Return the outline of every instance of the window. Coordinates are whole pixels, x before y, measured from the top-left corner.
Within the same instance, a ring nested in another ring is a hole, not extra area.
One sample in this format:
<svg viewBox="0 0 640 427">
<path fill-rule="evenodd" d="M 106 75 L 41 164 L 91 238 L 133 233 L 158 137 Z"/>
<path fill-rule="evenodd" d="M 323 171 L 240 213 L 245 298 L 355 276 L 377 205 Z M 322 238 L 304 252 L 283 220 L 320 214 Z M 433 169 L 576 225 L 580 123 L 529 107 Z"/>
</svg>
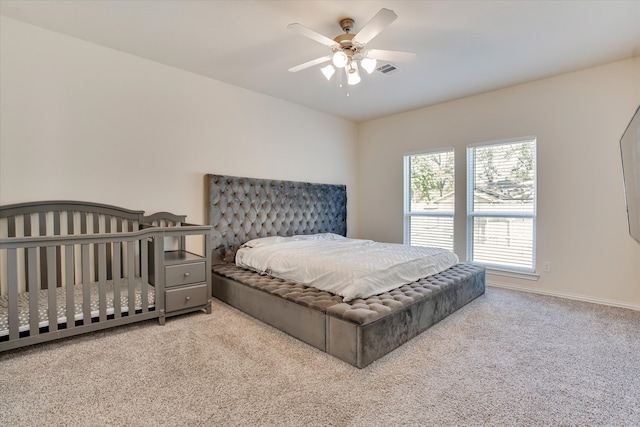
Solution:
<svg viewBox="0 0 640 427">
<path fill-rule="evenodd" d="M 405 197 L 404 222 L 404 243 L 415 246 L 424 246 L 439 247 L 453 251 L 454 190 L 454 152 L 452 148 L 443 151 L 431 152 L 405 156 L 405 178 L 404 193 Z"/>
<path fill-rule="evenodd" d="M 467 202 L 467 247 L 469 260 L 500 268 L 533 271 L 535 263 L 536 178 L 535 138 L 531 137 L 483 145 L 468 147 Z"/>
</svg>

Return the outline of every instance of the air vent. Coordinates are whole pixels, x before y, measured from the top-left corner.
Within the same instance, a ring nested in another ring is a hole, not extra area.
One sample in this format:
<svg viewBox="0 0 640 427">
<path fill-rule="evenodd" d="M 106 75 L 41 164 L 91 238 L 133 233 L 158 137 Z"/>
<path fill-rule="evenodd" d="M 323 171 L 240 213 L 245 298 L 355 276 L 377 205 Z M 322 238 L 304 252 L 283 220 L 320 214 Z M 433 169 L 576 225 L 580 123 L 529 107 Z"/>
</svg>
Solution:
<svg viewBox="0 0 640 427">
<path fill-rule="evenodd" d="M 387 63 L 375 69 L 378 71 L 384 74 L 388 74 L 393 73 L 399 71 L 399 69 L 394 65 L 390 63 Z"/>
</svg>

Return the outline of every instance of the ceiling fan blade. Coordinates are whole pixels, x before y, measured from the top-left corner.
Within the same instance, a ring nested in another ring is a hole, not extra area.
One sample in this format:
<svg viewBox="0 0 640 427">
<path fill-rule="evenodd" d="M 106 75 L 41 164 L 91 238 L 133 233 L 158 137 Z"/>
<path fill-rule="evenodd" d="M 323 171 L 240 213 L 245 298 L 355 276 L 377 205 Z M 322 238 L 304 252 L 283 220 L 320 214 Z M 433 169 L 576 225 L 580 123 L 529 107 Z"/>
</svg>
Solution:
<svg viewBox="0 0 640 427">
<path fill-rule="evenodd" d="M 339 45 L 333 40 L 312 30 L 305 26 L 298 23 L 292 23 L 287 26 L 287 28 L 299 34 L 332 48 Z"/>
<path fill-rule="evenodd" d="M 326 62 L 330 60 L 331 60 L 331 56 L 324 56 L 304 63 L 290 68 L 287 70 L 290 72 L 296 72 L 313 66 L 319 64 Z"/>
<path fill-rule="evenodd" d="M 371 49 L 366 51 L 366 57 L 373 58 L 379 60 L 384 60 L 401 62 L 405 62 L 410 61 L 415 59 L 416 55 L 415 53 L 409 52 L 394 51 L 386 50 Z"/>
<path fill-rule="evenodd" d="M 363 45 L 368 42 L 376 36 L 392 22 L 397 19 L 397 15 L 391 10 L 383 8 L 355 35 L 354 40 Z"/>
</svg>

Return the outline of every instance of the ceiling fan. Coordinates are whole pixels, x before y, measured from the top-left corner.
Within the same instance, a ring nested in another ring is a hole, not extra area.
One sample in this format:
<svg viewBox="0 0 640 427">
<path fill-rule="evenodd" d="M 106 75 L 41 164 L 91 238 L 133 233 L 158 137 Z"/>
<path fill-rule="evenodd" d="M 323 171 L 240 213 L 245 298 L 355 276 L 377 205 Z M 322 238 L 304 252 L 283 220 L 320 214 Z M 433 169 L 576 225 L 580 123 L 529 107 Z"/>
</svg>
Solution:
<svg viewBox="0 0 640 427">
<path fill-rule="evenodd" d="M 322 73 L 329 81 L 337 69 L 345 69 L 348 85 L 357 85 L 361 80 L 359 69 L 361 67 L 370 74 L 376 69 L 377 60 L 395 61 L 400 62 L 414 60 L 416 53 L 373 49 L 367 49 L 366 44 L 374 38 L 392 22 L 397 19 L 397 15 L 391 10 L 383 8 L 356 34 L 350 34 L 355 21 L 351 18 L 345 18 L 339 21 L 341 28 L 345 33 L 332 39 L 318 33 L 298 23 L 291 23 L 287 28 L 331 48 L 331 54 L 304 63 L 291 68 L 287 71 L 294 72 L 328 62 L 329 64 L 321 68 Z"/>
</svg>

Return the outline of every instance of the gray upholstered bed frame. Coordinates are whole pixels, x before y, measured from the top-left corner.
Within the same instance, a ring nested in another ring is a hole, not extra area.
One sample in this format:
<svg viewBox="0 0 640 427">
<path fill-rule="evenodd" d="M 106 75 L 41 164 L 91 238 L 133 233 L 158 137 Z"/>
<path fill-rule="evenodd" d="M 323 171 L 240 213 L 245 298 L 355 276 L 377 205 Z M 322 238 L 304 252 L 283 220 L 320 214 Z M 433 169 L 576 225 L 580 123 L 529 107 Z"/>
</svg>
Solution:
<svg viewBox="0 0 640 427">
<path fill-rule="evenodd" d="M 205 175 L 207 216 L 213 228 L 213 261 L 212 284 L 213 296 L 311 345 L 359 368 L 364 367 L 393 350 L 482 294 L 485 289 L 485 268 L 461 263 L 444 272 L 418 281 L 381 295 L 344 303 L 340 297 L 299 284 L 265 276 L 238 267 L 232 264 L 236 251 L 241 244 L 253 238 L 275 235 L 286 236 L 329 232 L 346 235 L 346 186 L 213 175 Z"/>
</svg>

